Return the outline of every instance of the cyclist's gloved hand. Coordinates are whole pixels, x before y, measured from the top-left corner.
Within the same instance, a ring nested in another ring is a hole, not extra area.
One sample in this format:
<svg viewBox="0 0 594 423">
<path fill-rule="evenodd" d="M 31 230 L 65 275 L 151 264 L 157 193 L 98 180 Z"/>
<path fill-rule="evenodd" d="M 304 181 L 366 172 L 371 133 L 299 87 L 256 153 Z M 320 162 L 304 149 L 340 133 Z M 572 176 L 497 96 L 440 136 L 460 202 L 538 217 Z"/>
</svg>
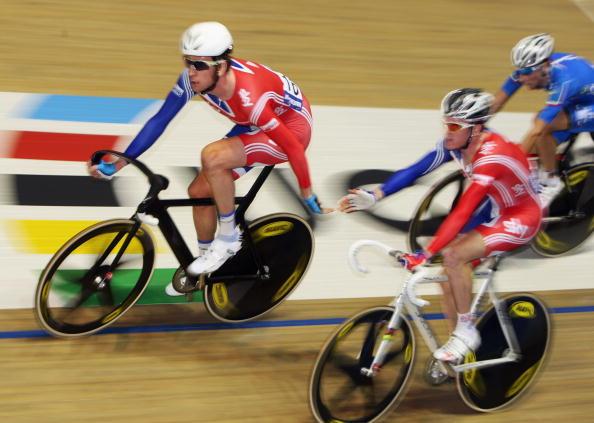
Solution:
<svg viewBox="0 0 594 423">
<path fill-rule="evenodd" d="M 365 210 L 371 208 L 377 201 L 375 194 L 373 192 L 357 188 L 349 190 L 349 194 L 343 197 L 339 201 L 339 207 L 340 211 L 344 212 L 349 213 L 356 211 Z"/>
<path fill-rule="evenodd" d="M 317 214 L 322 214 L 323 212 L 319 201 L 316 195 L 312 193 L 312 195 L 305 199 L 304 200 L 305 203 L 308 207 L 311 212 Z"/>
<path fill-rule="evenodd" d="M 102 160 L 101 160 L 100 164 L 96 167 L 97 173 L 97 174 L 101 179 L 110 180 L 112 179 L 117 170 L 115 163 L 116 162 L 106 162 Z"/>
<path fill-rule="evenodd" d="M 401 265 L 405 268 L 410 271 L 414 270 L 416 267 L 421 266 L 429 259 L 429 255 L 427 253 L 420 251 L 421 252 L 409 253 L 403 253 L 397 256 L 396 258 Z"/>
</svg>

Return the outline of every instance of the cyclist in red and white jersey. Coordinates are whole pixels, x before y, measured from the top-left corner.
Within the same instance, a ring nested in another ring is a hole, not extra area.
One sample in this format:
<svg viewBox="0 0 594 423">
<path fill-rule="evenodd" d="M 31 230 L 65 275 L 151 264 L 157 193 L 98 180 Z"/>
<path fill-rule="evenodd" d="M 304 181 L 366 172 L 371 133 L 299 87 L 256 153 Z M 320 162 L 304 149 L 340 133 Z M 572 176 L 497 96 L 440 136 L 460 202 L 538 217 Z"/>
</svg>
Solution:
<svg viewBox="0 0 594 423">
<path fill-rule="evenodd" d="M 465 88 L 449 92 L 442 101 L 442 113 L 446 130 L 445 137 L 438 150 L 419 162 L 424 169 L 429 162 L 431 171 L 449 159 L 456 160 L 471 182 L 452 211 L 441 225 L 425 251 L 402 255 L 399 259 L 407 269 L 412 270 L 440 251 L 444 258 L 444 269 L 448 276 L 448 282 L 443 284 L 444 306 L 453 333 L 448 342 L 434 353 L 434 357 L 442 361 L 459 362 L 469 351 L 477 349 L 481 341 L 470 311 L 472 296 L 472 261 L 501 252 L 513 250 L 529 242 L 537 233 L 542 219 L 540 203 L 530 171 L 527 157 L 520 147 L 485 126 L 493 100 L 493 96 L 478 89 Z M 343 211 L 350 212 L 368 208 L 385 196 L 403 187 L 404 181 L 409 184 L 426 172 L 420 172 L 416 163 L 412 168 L 397 172 L 383 185 L 371 192 L 356 189 L 341 199 L 340 206 Z"/>
<path fill-rule="evenodd" d="M 303 199 L 313 213 L 323 213 L 330 210 L 322 209 L 313 191 L 305 151 L 311 139 L 312 119 L 310 105 L 298 86 L 286 76 L 260 64 L 231 57 L 233 39 L 227 28 L 219 22 L 205 22 L 191 25 L 181 37 L 181 50 L 186 68 L 181 74 L 160 110 L 144 126 L 124 152 L 135 159 L 154 143 L 183 106 L 196 95 L 200 95 L 210 106 L 236 124 L 224 138 L 209 144 L 201 152 L 202 170 L 187 189 L 191 198 L 213 197 L 217 206 L 193 207 L 193 214 L 201 255 L 187 268 L 188 272 L 194 275 L 213 272 L 241 248 L 241 235 L 235 225 L 234 181 L 254 166 L 289 162 L 297 178 Z M 96 177 L 109 178 L 126 164 L 120 160 L 112 163 L 103 162 L 97 166 L 88 165 L 90 173 Z M 219 229 L 216 238 L 217 212 Z"/>
</svg>

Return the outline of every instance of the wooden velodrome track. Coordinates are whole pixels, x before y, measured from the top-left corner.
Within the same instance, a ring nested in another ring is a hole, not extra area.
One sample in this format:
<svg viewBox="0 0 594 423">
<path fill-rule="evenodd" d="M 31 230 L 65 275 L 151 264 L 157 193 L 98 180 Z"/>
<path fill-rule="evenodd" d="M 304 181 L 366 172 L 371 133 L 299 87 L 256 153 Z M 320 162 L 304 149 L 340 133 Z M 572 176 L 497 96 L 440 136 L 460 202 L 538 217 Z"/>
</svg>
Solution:
<svg viewBox="0 0 594 423">
<path fill-rule="evenodd" d="M 419 108 L 436 108 L 444 92 L 460 86 L 480 86 L 494 92 L 510 69 L 509 50 L 520 37 L 540 31 L 552 32 L 563 49 L 594 59 L 594 23 L 570 0 L 511 1 L 429 0 L 417 2 L 378 1 L 369 3 L 349 1 L 194 1 L 164 0 L 80 2 L 65 0 L 30 2 L 0 0 L 0 90 L 7 91 L 160 98 L 168 91 L 179 68 L 178 37 L 193 21 L 218 20 L 228 24 L 236 39 L 236 55 L 269 64 L 293 76 L 314 104 Z M 314 359 L 332 325 L 256 329 L 160 332 L 145 334 L 102 335 L 78 340 L 57 340 L 46 338 L 3 339 L 0 343 L 0 421 L 5 422 L 281 422 L 312 422 L 307 403 L 307 383 Z M 421 347 L 415 380 L 408 396 L 388 421 L 586 421 L 594 420 L 594 338 L 592 313 L 555 314 L 555 336 L 549 364 L 533 392 L 514 408 L 501 414 L 478 415 L 466 408 L 451 385 L 431 389 L 423 384 L 420 374 L 427 352 Z M 367 305 L 385 304 L 386 299 L 288 302 L 269 318 L 280 320 L 347 316 Z M 121 325 L 211 322 L 200 305 L 136 308 L 121 321 Z M 550 306 L 594 305 L 594 290 L 542 294 Z M 37 329 L 30 311 L 4 311 L 0 315 L 2 331 Z M 508 106 L 511 111 L 534 111 L 543 103 L 543 93 L 522 93 Z M 592 1 L 579 2 L 592 10 Z"/>
</svg>

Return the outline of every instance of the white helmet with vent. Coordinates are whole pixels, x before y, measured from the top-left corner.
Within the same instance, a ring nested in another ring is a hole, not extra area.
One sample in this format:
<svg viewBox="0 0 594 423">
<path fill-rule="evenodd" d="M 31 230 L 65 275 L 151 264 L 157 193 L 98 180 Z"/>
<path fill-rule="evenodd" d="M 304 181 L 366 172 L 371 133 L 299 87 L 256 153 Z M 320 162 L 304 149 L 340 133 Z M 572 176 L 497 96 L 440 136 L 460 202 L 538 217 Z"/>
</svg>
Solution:
<svg viewBox="0 0 594 423">
<path fill-rule="evenodd" d="M 462 88 L 448 93 L 443 99 L 441 105 L 441 109 L 442 115 L 445 120 L 450 119 L 457 119 L 471 124 L 484 123 L 491 117 L 490 111 L 494 98 L 490 93 L 484 92 L 479 89 L 473 88 Z"/>
<path fill-rule="evenodd" d="M 535 66 L 543 62 L 549 58 L 553 51 L 554 47 L 554 40 L 552 36 L 546 33 L 541 33 L 526 37 L 519 41 L 514 47 L 511 52 L 511 63 L 517 68 L 523 68 Z"/>
<path fill-rule="evenodd" d="M 183 55 L 196 56 L 207 56 L 216 57 L 222 55 L 226 52 L 232 50 L 233 46 L 233 39 L 228 29 L 222 24 L 218 22 L 204 22 L 197 23 L 189 27 L 182 35 L 180 44 L 180 48 Z"/>
</svg>

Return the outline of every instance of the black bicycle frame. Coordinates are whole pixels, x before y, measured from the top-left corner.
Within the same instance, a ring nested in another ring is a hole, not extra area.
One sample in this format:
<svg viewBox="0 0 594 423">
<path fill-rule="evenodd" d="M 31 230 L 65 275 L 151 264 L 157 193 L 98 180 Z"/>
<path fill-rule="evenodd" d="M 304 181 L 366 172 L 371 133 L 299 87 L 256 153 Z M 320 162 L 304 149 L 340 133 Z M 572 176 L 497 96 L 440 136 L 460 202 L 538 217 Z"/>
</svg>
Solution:
<svg viewBox="0 0 594 423">
<path fill-rule="evenodd" d="M 215 204 L 212 198 L 180 199 L 168 199 L 162 200 L 156 196 L 140 205 L 138 211 L 155 216 L 159 221 L 159 227 L 175 256 L 184 269 L 195 259 L 174 222 L 167 210 L 171 207 L 196 206 L 207 206 Z M 243 238 L 247 246 L 251 253 L 259 273 L 255 275 L 226 275 L 225 278 L 243 278 L 264 277 L 266 272 L 262 265 L 260 258 L 256 252 L 251 235 L 247 229 L 247 225 L 245 221 L 245 212 L 254 200 L 256 195 L 271 172 L 275 165 L 265 166 L 246 195 L 242 197 L 235 197 L 234 201 L 238 206 L 236 210 L 236 219 L 243 232 Z M 214 277 L 208 279 L 212 281 L 221 279 L 224 277 Z"/>
<path fill-rule="evenodd" d="M 150 186 L 149 192 L 138 207 L 136 212 L 131 219 L 139 221 L 138 213 L 145 213 L 158 218 L 158 225 L 170 247 L 181 266 L 185 269 L 194 259 L 192 254 L 167 210 L 171 207 L 196 206 L 211 206 L 215 205 L 213 198 L 168 199 L 164 200 L 158 198 L 158 193 L 167 188 L 169 181 L 164 176 L 155 174 L 143 163 L 122 153 L 111 150 L 102 150 L 94 152 L 90 160 L 97 165 L 106 154 L 118 157 L 133 165 L 148 178 Z M 247 245 L 256 266 L 256 274 L 250 275 L 231 275 L 208 277 L 209 281 L 215 281 L 225 279 L 239 279 L 267 278 L 268 273 L 254 247 L 254 243 L 248 230 L 245 220 L 245 213 L 274 167 L 274 164 L 263 168 L 256 180 L 246 195 L 242 197 L 235 197 L 234 202 L 238 206 L 236 210 L 236 219 L 243 232 L 243 238 Z M 136 231 L 134 230 L 128 235 L 129 240 L 133 237 Z"/>
</svg>

